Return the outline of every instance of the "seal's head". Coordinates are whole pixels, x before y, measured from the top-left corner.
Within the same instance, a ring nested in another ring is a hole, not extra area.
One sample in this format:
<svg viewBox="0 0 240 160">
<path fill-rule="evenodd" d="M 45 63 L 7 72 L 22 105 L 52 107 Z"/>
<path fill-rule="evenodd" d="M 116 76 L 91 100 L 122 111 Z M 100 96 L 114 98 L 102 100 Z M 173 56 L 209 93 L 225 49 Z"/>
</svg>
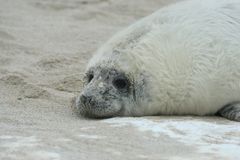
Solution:
<svg viewBox="0 0 240 160">
<path fill-rule="evenodd" d="M 138 116 L 144 113 L 141 106 L 145 104 L 142 102 L 147 100 L 146 96 L 145 98 L 146 90 L 143 88 L 146 88 L 145 80 L 147 76 L 143 76 L 143 72 L 141 58 L 137 59 L 138 52 L 133 51 L 134 46 L 138 39 L 142 34 L 142 32 L 136 34 L 133 36 L 128 36 L 124 34 L 117 35 L 111 40 L 101 47 L 93 57 L 88 64 L 84 80 L 84 86 L 82 91 L 76 101 L 76 108 L 78 112 L 82 115 L 86 117 L 97 118 L 102 118 L 120 116 Z"/>
<path fill-rule="evenodd" d="M 122 72 L 112 68 L 92 68 L 87 71 L 84 80 L 84 88 L 82 92 L 77 100 L 77 106 L 80 114 L 84 116 L 97 118 L 106 117 L 118 116 L 124 114 L 125 106 L 129 101 L 133 91 L 133 88 L 131 80 L 126 74 Z"/>
<path fill-rule="evenodd" d="M 140 67 L 134 62 L 137 62 L 134 58 L 122 52 L 115 50 L 104 48 L 97 53 L 90 61 L 87 68 L 84 80 L 84 85 L 83 89 L 81 93 L 76 100 L 76 105 L 77 112 L 81 115 L 86 117 L 97 118 L 103 118 L 119 116 L 137 116 L 143 113 L 141 110 L 141 106 L 146 99 L 145 96 L 145 77 L 139 69 Z"/>
</svg>

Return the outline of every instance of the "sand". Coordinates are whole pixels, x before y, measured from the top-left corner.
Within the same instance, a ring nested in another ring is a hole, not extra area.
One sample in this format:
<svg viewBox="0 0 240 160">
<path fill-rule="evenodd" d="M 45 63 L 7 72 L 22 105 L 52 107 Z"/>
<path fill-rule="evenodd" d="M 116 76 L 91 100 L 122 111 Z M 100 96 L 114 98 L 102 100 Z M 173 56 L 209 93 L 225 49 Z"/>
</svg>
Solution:
<svg viewBox="0 0 240 160">
<path fill-rule="evenodd" d="M 116 118 L 101 120 L 91 120 L 80 118 L 73 114 L 70 108 L 70 100 L 81 92 L 82 81 L 85 65 L 96 49 L 100 46 L 115 33 L 137 20 L 170 3 L 175 3 L 177 0 L 102 0 L 0 0 L 0 160 L 93 160 L 97 159 L 106 160 L 125 160 L 142 159 L 154 160 L 165 159 L 239 159 L 240 143 L 240 128 L 238 123 L 215 117 L 153 117 L 131 118 Z"/>
</svg>

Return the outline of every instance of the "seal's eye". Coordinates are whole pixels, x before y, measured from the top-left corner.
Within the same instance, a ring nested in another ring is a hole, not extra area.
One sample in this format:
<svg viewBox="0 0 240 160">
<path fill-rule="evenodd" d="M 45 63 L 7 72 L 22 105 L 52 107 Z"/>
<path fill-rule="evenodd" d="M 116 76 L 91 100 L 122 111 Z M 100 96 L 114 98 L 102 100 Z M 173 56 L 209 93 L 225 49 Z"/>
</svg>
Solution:
<svg viewBox="0 0 240 160">
<path fill-rule="evenodd" d="M 94 77 L 94 75 L 93 74 L 89 74 L 87 78 L 88 78 L 88 83 L 90 83 Z"/>
<path fill-rule="evenodd" d="M 113 85 L 118 89 L 122 90 L 123 89 L 127 89 L 129 86 L 129 82 L 127 78 L 125 77 L 118 77 L 113 80 Z"/>
</svg>

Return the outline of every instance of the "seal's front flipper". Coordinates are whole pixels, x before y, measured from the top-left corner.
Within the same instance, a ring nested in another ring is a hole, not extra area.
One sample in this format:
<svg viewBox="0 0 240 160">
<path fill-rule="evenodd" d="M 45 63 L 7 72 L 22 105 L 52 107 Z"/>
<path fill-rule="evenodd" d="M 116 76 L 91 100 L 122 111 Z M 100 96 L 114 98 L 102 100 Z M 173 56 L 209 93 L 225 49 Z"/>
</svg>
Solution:
<svg viewBox="0 0 240 160">
<path fill-rule="evenodd" d="M 225 106 L 218 111 L 217 114 L 218 115 L 219 115 L 226 118 L 231 120 L 240 122 L 240 103 L 235 103 L 233 104 L 232 104 Z"/>
</svg>

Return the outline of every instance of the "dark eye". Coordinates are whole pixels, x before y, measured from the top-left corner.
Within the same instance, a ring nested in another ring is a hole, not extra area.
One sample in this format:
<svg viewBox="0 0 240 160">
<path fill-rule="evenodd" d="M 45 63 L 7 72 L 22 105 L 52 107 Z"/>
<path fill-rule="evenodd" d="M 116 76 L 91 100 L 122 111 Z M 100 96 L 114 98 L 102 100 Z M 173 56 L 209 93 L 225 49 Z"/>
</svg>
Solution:
<svg viewBox="0 0 240 160">
<path fill-rule="evenodd" d="M 89 74 L 88 77 L 88 83 L 90 83 L 94 77 L 94 75 L 93 74 Z"/>
<path fill-rule="evenodd" d="M 127 89 L 129 86 L 129 82 L 127 78 L 123 77 L 118 77 L 113 80 L 113 85 L 118 89 Z"/>
</svg>

